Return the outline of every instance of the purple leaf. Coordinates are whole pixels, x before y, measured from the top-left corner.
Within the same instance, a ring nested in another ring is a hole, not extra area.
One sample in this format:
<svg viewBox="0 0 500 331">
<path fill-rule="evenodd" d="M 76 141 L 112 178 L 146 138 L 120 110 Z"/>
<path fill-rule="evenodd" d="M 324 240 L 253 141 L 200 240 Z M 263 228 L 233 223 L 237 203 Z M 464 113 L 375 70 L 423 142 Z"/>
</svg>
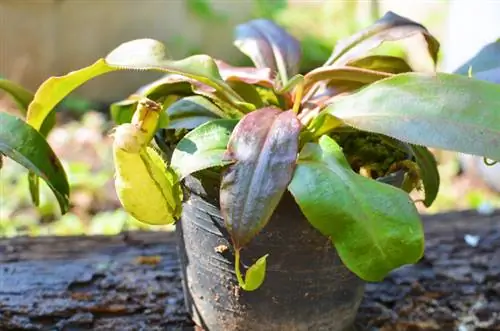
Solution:
<svg viewBox="0 0 500 331">
<path fill-rule="evenodd" d="M 220 202 L 222 213 L 236 249 L 240 248 L 250 241 L 267 223 L 280 200 L 292 177 L 295 166 L 298 149 L 298 141 L 301 125 L 295 114 L 291 111 L 284 112 L 274 107 L 270 107 L 257 110 L 245 116 L 235 128 L 229 141 L 225 158 L 234 162 L 223 174 L 221 185 Z"/>
<path fill-rule="evenodd" d="M 284 85 L 290 78 L 299 72 L 301 53 L 300 43 L 279 26 L 271 21 L 264 19 L 257 19 L 237 26 L 235 32 L 235 39 L 234 44 L 245 54 L 252 59 L 257 68 L 267 68 L 271 69 L 273 73 L 278 72 Z"/>
<path fill-rule="evenodd" d="M 385 41 L 395 41 L 419 35 L 424 37 L 416 39 L 415 43 L 407 46 L 412 48 L 407 50 L 410 53 L 421 50 L 423 45 L 435 65 L 437 59 L 437 55 L 440 47 L 439 43 L 429 32 L 424 26 L 420 24 L 391 12 L 387 12 L 385 15 L 369 27 L 346 39 L 339 41 L 334 50 L 327 64 L 344 65 L 348 62 L 357 58 L 363 57 L 371 50 L 377 47 Z"/>
</svg>

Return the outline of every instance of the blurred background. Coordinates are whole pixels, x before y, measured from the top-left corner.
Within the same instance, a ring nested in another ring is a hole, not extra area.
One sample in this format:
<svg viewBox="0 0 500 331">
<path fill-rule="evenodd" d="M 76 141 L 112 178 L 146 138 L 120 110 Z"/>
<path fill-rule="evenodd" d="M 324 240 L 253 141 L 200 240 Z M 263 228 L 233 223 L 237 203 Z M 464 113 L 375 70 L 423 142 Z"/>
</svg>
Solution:
<svg viewBox="0 0 500 331">
<path fill-rule="evenodd" d="M 486 44 L 500 38 L 500 0 L 394 0 L 390 1 L 322 0 L 51 0 L 0 0 L 0 75 L 33 90 L 49 76 L 62 75 L 90 64 L 123 42 L 139 38 L 152 38 L 164 41 L 173 58 L 181 58 L 194 53 L 206 53 L 235 65 L 250 64 L 232 45 L 233 27 L 251 18 L 263 17 L 276 21 L 302 42 L 303 52 L 302 71 L 307 71 L 324 63 L 338 40 L 368 26 L 389 10 L 424 24 L 441 42 L 439 71 L 452 72 Z M 108 112 L 109 103 L 125 98 L 142 85 L 160 76 L 154 74 L 118 72 L 96 79 L 76 91 L 57 107 L 57 126 L 49 136 L 49 142 L 63 162 L 68 173 L 71 186 L 71 211 L 61 217 L 56 200 L 46 185 L 42 184 L 40 208 L 36 209 L 30 200 L 25 169 L 6 158 L 0 173 L 0 236 L 33 235 L 115 234 L 121 231 L 140 228 L 158 230 L 166 227 L 148 227 L 134 221 L 121 209 L 113 187 L 113 169 L 109 133 L 112 126 Z M 442 181 L 439 197 L 431 208 L 420 208 L 422 213 L 434 213 L 472 208 L 486 214 L 500 207 L 500 193 L 493 188 L 500 185 L 499 164 L 485 175 L 481 160 L 459 156 L 454 153 L 436 150 Z M 0 92 L 0 109 L 17 113 L 11 100 Z"/>
</svg>

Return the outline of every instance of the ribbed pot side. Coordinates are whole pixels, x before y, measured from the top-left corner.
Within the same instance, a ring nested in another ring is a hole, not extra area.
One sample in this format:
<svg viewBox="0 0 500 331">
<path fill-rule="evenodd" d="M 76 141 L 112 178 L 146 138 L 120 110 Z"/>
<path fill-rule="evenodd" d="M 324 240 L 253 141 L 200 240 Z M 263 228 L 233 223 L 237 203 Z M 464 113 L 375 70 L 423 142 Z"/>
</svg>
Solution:
<svg viewBox="0 0 500 331">
<path fill-rule="evenodd" d="M 330 241 L 311 226 L 287 191 L 268 224 L 242 252 L 241 258 L 244 265 L 250 265 L 258 258 L 269 253 L 266 278 L 262 286 L 255 291 L 247 292 L 238 287 L 234 269 L 234 257 L 229 237 L 219 210 L 217 181 L 200 180 L 190 176 L 185 181 L 184 188 L 186 193 L 181 220 L 176 227 L 187 309 L 196 323 L 207 331 L 300 331 L 304 330 L 325 331 L 344 331 L 352 325 L 364 291 L 364 282 L 348 270 L 341 262 Z"/>
</svg>

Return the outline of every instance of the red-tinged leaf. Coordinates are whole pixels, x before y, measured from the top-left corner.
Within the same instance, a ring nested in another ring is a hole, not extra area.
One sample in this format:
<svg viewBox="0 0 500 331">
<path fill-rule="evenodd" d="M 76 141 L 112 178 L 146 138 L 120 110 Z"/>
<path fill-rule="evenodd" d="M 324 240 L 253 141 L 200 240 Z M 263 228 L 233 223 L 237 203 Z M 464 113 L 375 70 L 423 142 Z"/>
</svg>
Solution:
<svg viewBox="0 0 500 331">
<path fill-rule="evenodd" d="M 241 67 L 232 66 L 220 60 L 216 60 L 216 63 L 219 69 L 219 72 L 221 76 L 226 82 L 230 82 L 234 81 L 239 82 L 243 82 L 248 84 L 257 85 L 269 88 L 272 88 L 273 86 L 272 72 L 270 68 Z"/>
<path fill-rule="evenodd" d="M 320 67 L 311 71 L 305 75 L 304 94 L 306 94 L 317 83 L 321 81 L 329 81 L 329 84 L 334 85 L 336 81 L 342 84 L 346 82 L 354 82 L 366 84 L 369 84 L 381 79 L 387 78 L 392 76 L 392 74 L 384 72 L 376 71 L 362 68 L 352 67 L 340 67 L 328 66 L 326 67 Z"/>
<path fill-rule="evenodd" d="M 220 200 L 221 210 L 236 249 L 245 245 L 266 225 L 275 209 L 292 177 L 295 166 L 298 149 L 298 141 L 301 125 L 295 114 L 291 111 L 284 112 L 276 108 L 270 107 L 257 110 L 245 116 L 235 128 L 229 141 L 225 158 L 234 161 L 223 174 L 221 185 Z"/>
<path fill-rule="evenodd" d="M 245 54 L 252 59 L 257 68 L 269 68 L 274 72 L 278 72 L 283 83 L 287 83 L 288 79 L 295 75 L 299 72 L 301 53 L 300 43 L 279 26 L 270 20 L 262 19 L 257 19 L 237 26 L 235 30 L 236 37 L 234 44 Z"/>
<path fill-rule="evenodd" d="M 373 55 L 351 61 L 346 64 L 349 66 L 362 68 L 376 71 L 380 71 L 395 74 L 413 71 L 410 65 L 403 59 L 395 56 L 381 55 Z"/>
<path fill-rule="evenodd" d="M 391 12 L 387 12 L 384 16 L 377 21 L 371 26 L 357 33 L 352 36 L 338 42 L 327 64 L 344 65 L 348 62 L 354 59 L 363 57 L 371 50 L 377 47 L 383 42 L 400 40 L 419 35 L 423 36 L 423 38 L 416 38 L 414 43 L 407 45 L 408 53 L 422 49 L 426 50 L 434 65 L 437 60 L 437 55 L 440 47 L 439 43 L 429 32 L 424 26 L 420 24 Z"/>
</svg>

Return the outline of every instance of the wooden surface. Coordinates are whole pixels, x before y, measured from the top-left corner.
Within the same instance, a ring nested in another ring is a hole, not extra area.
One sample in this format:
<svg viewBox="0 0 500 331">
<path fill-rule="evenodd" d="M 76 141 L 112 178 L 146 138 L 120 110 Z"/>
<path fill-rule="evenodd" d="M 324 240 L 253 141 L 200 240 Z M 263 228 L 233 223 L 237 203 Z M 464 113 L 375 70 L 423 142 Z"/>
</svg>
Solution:
<svg viewBox="0 0 500 331">
<path fill-rule="evenodd" d="M 135 232 L 118 236 L 18 238 L 0 241 L 0 330 L 119 330 L 193 330 L 193 325 L 185 313 L 175 242 L 172 233 L 153 233 Z M 402 268 L 394 272 L 381 283 L 367 285 L 365 298 L 358 313 L 357 326 L 360 330 L 481 330 L 500 330 L 500 211 L 490 215 L 479 215 L 474 212 L 453 213 L 424 218 L 427 240 L 426 255 L 419 264 Z M 467 234 L 478 240 L 477 245 L 472 245 L 463 239 Z"/>
</svg>

